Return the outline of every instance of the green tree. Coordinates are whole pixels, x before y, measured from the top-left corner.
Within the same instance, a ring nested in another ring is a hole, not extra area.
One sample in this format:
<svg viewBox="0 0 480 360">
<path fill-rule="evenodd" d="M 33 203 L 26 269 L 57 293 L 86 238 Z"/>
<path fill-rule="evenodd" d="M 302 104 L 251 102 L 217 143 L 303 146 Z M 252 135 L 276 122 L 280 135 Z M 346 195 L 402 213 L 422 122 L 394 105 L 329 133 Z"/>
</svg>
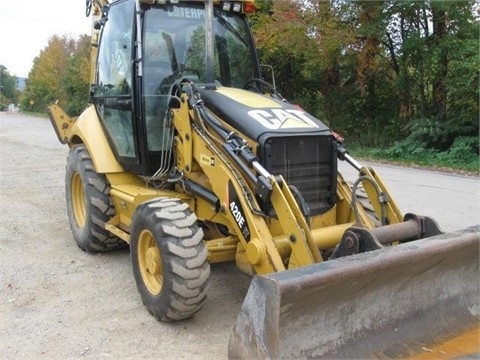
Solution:
<svg viewBox="0 0 480 360">
<path fill-rule="evenodd" d="M 49 105 L 57 100 L 65 101 L 67 97 L 63 90 L 62 81 L 65 75 L 69 59 L 74 50 L 74 41 L 66 36 L 61 37 L 54 34 L 50 39 L 47 47 L 40 52 L 39 56 L 34 59 L 34 64 L 28 76 L 22 102 L 22 108 L 38 112 L 44 112 Z"/>
<path fill-rule="evenodd" d="M 64 109 L 68 113 L 72 115 L 79 115 L 85 108 L 88 103 L 89 95 L 90 57 L 90 36 L 82 35 L 75 44 L 75 49 L 69 61 L 62 84 L 62 86 L 67 97 Z"/>
<path fill-rule="evenodd" d="M 58 100 L 62 103 L 66 111 L 73 116 L 79 114 L 88 99 L 89 65 L 89 36 L 82 36 L 77 40 L 73 39 L 66 35 L 62 36 L 54 35 L 50 39 L 48 44 L 34 60 L 34 64 L 28 76 L 25 89 L 21 100 L 22 108 L 30 111 L 41 112 L 45 112 L 47 106 Z"/>
<path fill-rule="evenodd" d="M 309 80 L 308 75 L 302 73 L 306 60 L 306 56 L 310 54 L 307 48 L 309 43 L 314 41 L 306 35 L 306 25 L 301 15 L 301 10 L 300 5 L 287 0 L 279 0 L 271 3 L 271 7 L 264 11 L 256 15 L 253 22 L 255 31 L 255 35 L 263 63 L 274 66 L 276 79 L 276 83 L 284 96 L 293 101 L 300 101 L 304 96 L 308 86 L 305 81 Z"/>
<path fill-rule="evenodd" d="M 479 21 L 473 15 L 474 1 L 426 1 L 422 2 L 412 1 L 392 1 L 389 14 L 390 18 L 387 34 L 388 48 L 392 62 L 396 64 L 396 89 L 402 105 L 399 118 L 406 124 L 405 131 L 401 134 L 408 139 L 402 143 L 408 143 L 410 148 L 429 148 L 441 151 L 447 150 L 455 141 L 457 136 L 478 136 L 478 71 L 479 67 L 478 46 Z"/>
<path fill-rule="evenodd" d="M 458 137 L 478 137 L 478 71 L 479 67 L 478 46 L 479 21 L 474 15 L 475 0 L 443 1 L 427 0 L 423 1 L 405 0 L 363 1 L 329 0 L 280 0 L 268 3 L 267 9 L 252 19 L 262 61 L 275 66 L 280 91 L 290 100 L 297 101 L 309 111 L 349 138 L 366 145 L 387 146 L 400 138 L 415 139 L 417 146 L 445 152 Z"/>
<path fill-rule="evenodd" d="M 0 111 L 5 111 L 10 103 L 17 103 L 19 94 L 17 90 L 17 76 L 12 76 L 4 65 L 0 65 Z"/>
</svg>

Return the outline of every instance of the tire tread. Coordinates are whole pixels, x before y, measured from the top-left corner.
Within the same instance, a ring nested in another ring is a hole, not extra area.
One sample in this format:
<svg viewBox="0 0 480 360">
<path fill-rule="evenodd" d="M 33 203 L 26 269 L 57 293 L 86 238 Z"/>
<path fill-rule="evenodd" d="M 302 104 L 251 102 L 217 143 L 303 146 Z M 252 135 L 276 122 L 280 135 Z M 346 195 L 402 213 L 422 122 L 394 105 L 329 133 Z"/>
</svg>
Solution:
<svg viewBox="0 0 480 360">
<path fill-rule="evenodd" d="M 189 318 L 201 309 L 206 299 L 210 272 L 210 266 L 207 261 L 207 249 L 203 240 L 203 230 L 198 226 L 195 214 L 191 212 L 189 206 L 178 199 L 166 198 L 161 198 L 140 205 L 135 212 L 132 223 L 131 242 L 133 268 L 138 290 L 147 309 L 158 319 L 162 321 L 176 321 Z M 138 267 L 137 254 L 137 236 L 146 226 L 153 233 L 161 253 L 163 266 L 163 286 L 159 295 L 150 294 L 144 284 Z"/>
</svg>

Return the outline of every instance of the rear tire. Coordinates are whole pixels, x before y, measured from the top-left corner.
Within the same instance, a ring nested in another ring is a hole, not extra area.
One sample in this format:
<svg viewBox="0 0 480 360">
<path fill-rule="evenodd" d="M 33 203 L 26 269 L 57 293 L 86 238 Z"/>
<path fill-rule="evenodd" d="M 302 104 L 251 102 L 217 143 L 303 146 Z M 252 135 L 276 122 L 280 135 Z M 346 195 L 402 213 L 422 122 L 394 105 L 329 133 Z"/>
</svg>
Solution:
<svg viewBox="0 0 480 360">
<path fill-rule="evenodd" d="M 75 240 L 80 249 L 89 252 L 104 252 L 126 246 L 125 242 L 119 238 L 113 235 L 104 228 L 105 224 L 116 214 L 110 195 L 110 188 L 104 175 L 96 172 L 94 168 L 92 160 L 84 144 L 74 146 L 70 151 L 67 161 L 65 182 L 66 186 L 66 191 L 67 211 L 72 232 Z"/>
<path fill-rule="evenodd" d="M 200 310 L 206 298 L 210 268 L 207 258 L 207 250 L 203 240 L 203 230 L 197 226 L 197 217 L 189 210 L 189 206 L 177 199 L 163 198 L 157 200 L 141 204 L 134 213 L 132 222 L 130 247 L 134 277 L 142 300 L 149 312 L 161 321 L 175 321 L 188 318 Z"/>
</svg>

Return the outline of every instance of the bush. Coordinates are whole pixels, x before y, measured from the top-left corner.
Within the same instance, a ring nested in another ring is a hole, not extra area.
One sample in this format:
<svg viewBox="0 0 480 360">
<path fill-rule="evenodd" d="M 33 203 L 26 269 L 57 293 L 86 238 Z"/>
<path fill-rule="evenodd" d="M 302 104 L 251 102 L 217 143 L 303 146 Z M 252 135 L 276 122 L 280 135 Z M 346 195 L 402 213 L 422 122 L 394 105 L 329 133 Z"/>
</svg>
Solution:
<svg viewBox="0 0 480 360">
<path fill-rule="evenodd" d="M 463 164 L 469 166 L 476 166 L 478 171 L 479 163 L 479 138 L 471 136 L 463 136 L 455 139 L 454 143 L 452 145 L 447 151 L 437 154 L 437 158 L 440 162 L 451 166 L 455 166 L 459 164 Z"/>
<path fill-rule="evenodd" d="M 427 148 L 424 143 L 416 139 L 409 137 L 396 143 L 387 149 L 377 148 L 355 147 L 351 150 L 354 156 L 361 157 L 373 160 L 385 160 L 405 164 L 413 164 L 430 167 L 465 171 L 480 174 L 479 142 L 479 138 L 474 136 L 461 136 L 456 138 L 451 146 L 448 150 L 442 152 L 438 150 Z"/>
</svg>

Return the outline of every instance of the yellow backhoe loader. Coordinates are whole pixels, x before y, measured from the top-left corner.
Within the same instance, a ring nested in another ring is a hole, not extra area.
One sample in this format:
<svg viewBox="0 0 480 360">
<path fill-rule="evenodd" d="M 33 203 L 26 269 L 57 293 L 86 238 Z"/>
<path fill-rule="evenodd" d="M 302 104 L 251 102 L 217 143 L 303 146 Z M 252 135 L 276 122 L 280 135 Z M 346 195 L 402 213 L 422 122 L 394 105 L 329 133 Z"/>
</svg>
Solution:
<svg viewBox="0 0 480 360">
<path fill-rule="evenodd" d="M 187 319 L 200 310 L 206 299 L 211 263 L 234 261 L 240 270 L 254 277 L 230 338 L 229 358 L 357 358 L 384 357 L 403 358 L 421 352 L 421 348 L 469 334 L 474 339 L 464 353 L 478 353 L 479 315 L 479 227 L 444 235 L 432 218 L 410 214 L 403 215 L 377 172 L 351 158 L 338 136 L 321 121 L 284 99 L 273 86 L 263 79 L 247 16 L 255 10 L 254 0 L 218 1 L 147 0 L 86 0 L 86 16 L 92 15 L 92 69 L 89 105 L 78 118 L 71 118 L 56 104 L 49 107 L 50 118 L 61 143 L 70 147 L 66 168 L 66 197 L 69 220 L 75 241 L 86 252 L 102 252 L 129 245 L 134 276 L 140 296 L 148 311 L 163 322 Z M 337 170 L 337 160 L 346 161 L 358 171 L 358 180 L 350 185 Z"/>
</svg>

